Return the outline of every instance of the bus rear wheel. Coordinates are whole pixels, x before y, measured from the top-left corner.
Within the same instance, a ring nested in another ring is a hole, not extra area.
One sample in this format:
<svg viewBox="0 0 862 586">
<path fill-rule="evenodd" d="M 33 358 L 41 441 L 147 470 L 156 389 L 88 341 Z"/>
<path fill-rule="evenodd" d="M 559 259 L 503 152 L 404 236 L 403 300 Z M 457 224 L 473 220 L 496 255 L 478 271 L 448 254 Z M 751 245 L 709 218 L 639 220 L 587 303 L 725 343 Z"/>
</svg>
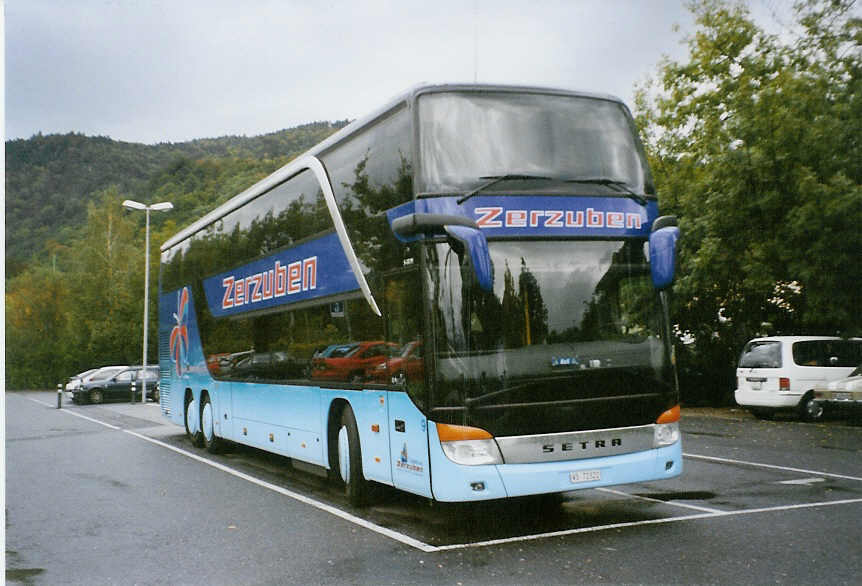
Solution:
<svg viewBox="0 0 862 586">
<path fill-rule="evenodd" d="M 214 430 L 214 411 L 212 404 L 208 395 L 204 395 L 203 402 L 203 406 L 201 410 L 201 423 L 204 446 L 208 452 L 215 454 L 221 452 L 223 448 L 223 440 L 215 435 Z"/>
<path fill-rule="evenodd" d="M 198 410 L 198 404 L 193 397 L 189 397 L 186 401 L 185 414 L 185 424 L 186 434 L 193 446 L 198 447 L 203 447 L 203 435 L 200 424 L 200 413 Z"/>
<path fill-rule="evenodd" d="M 345 488 L 345 495 L 351 505 L 358 507 L 365 505 L 367 501 L 368 486 L 363 474 L 362 467 L 361 446 L 360 448 L 358 429 L 352 409 L 347 405 L 342 414 L 340 425 L 337 438 L 338 471 Z"/>
</svg>

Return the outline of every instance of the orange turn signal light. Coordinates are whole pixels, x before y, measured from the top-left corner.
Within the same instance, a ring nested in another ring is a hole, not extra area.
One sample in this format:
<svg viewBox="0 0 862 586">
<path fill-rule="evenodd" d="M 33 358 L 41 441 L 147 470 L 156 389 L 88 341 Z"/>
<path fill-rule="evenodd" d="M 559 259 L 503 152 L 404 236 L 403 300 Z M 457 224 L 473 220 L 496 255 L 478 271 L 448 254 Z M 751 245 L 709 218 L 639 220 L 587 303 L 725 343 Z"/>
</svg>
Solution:
<svg viewBox="0 0 862 586">
<path fill-rule="evenodd" d="M 660 415 L 656 421 L 656 423 L 660 424 L 664 424 L 676 422 L 680 420 L 681 416 L 681 410 L 680 405 L 677 405 L 672 408 L 664 412 Z"/>
<path fill-rule="evenodd" d="M 468 440 L 477 440 L 492 439 L 492 435 L 484 429 L 473 427 L 436 423 L 438 436 L 441 442 Z"/>
</svg>

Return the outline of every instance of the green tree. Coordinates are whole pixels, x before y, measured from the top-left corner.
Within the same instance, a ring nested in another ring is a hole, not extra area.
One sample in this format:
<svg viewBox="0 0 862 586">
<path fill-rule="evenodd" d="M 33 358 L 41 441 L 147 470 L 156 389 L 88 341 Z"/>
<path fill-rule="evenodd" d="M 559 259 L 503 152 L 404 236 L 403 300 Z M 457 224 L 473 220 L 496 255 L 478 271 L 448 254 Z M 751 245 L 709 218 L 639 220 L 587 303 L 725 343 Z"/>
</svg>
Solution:
<svg viewBox="0 0 862 586">
<path fill-rule="evenodd" d="M 35 267 L 28 270 L 7 282 L 5 301 L 6 305 L 6 360 L 7 378 L 6 383 L 9 388 L 51 388 L 63 379 L 66 370 L 75 359 L 67 353 L 62 341 L 67 339 L 70 329 L 68 313 L 70 290 L 63 275 L 49 268 Z"/>
<path fill-rule="evenodd" d="M 75 246 L 76 252 L 72 266 L 76 302 L 73 312 L 77 326 L 83 330 L 85 338 L 81 343 L 88 356 L 100 363 L 139 363 L 142 336 L 143 260 L 143 242 L 130 215 L 122 207 L 123 196 L 116 187 L 110 187 L 97 195 L 97 200 L 88 206 L 88 220 L 81 239 Z"/>
<path fill-rule="evenodd" d="M 862 233 L 862 154 L 858 145 L 862 136 L 862 20 L 853 17 L 853 0 L 811 0 L 797 4 L 795 37 L 785 42 L 756 26 L 744 5 L 716 0 L 701 0 L 690 4 L 698 27 L 688 40 L 688 62 L 661 62 L 656 80 L 639 89 L 635 108 L 662 197 L 663 212 L 678 214 L 683 230 L 674 314 L 681 329 L 694 340 L 688 366 L 703 374 L 708 392 L 727 394 L 733 387 L 733 364 L 743 341 L 759 333 L 861 333 L 860 300 Z"/>
</svg>

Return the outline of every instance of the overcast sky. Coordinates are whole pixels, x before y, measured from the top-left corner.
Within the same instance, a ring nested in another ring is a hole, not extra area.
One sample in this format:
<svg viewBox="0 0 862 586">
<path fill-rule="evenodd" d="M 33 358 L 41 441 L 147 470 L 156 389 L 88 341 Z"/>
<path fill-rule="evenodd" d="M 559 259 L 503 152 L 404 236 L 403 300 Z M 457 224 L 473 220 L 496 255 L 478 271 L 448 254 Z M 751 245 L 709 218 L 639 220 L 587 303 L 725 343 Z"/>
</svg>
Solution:
<svg viewBox="0 0 862 586">
<path fill-rule="evenodd" d="M 5 0 L 6 69 L 6 139 L 72 131 L 143 143 L 178 142 L 197 138 L 268 133 L 307 122 L 360 117 L 417 83 L 470 81 L 540 85 L 615 94 L 631 105 L 634 85 L 654 73 L 663 54 L 679 60 L 687 54 L 680 41 L 694 26 L 682 0 L 225 0 Z M 790 0 L 749 0 L 754 15 L 769 21 L 776 6 Z"/>
</svg>

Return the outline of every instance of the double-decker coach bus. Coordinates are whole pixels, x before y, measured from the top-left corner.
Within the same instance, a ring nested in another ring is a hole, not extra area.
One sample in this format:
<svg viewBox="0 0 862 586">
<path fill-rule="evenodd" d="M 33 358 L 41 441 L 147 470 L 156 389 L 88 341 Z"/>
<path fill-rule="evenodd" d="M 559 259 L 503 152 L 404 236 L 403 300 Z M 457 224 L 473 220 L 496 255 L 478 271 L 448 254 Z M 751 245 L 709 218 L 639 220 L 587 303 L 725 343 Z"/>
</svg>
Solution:
<svg viewBox="0 0 862 586">
<path fill-rule="evenodd" d="M 340 131 L 175 235 L 161 247 L 160 304 L 160 401 L 163 414 L 184 427 L 192 443 L 217 452 L 226 441 L 245 444 L 317 466 L 343 485 L 352 505 L 364 502 L 371 481 L 441 501 L 466 501 L 558 492 L 675 477 L 682 471 L 678 397 L 665 294 L 672 281 L 678 228 L 673 217 L 660 217 L 652 178 L 629 111 L 618 99 L 608 96 L 540 88 L 472 85 L 438 85 L 418 87 Z"/>
</svg>

